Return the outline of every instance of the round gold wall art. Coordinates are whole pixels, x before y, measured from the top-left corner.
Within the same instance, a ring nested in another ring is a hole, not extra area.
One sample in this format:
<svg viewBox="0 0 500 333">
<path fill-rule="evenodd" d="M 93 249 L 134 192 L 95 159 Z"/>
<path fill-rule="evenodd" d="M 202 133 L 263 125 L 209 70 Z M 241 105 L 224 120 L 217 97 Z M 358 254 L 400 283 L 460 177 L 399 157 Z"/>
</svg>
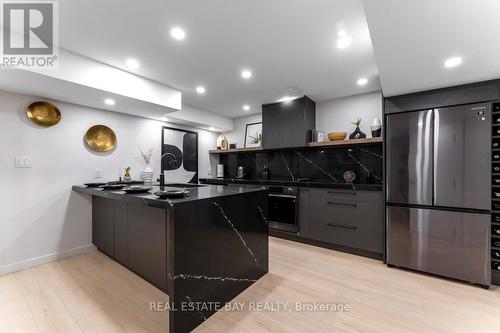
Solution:
<svg viewBox="0 0 500 333">
<path fill-rule="evenodd" d="M 94 151 L 99 152 L 106 152 L 111 150 L 115 147 L 117 139 L 115 134 L 112 129 L 106 126 L 102 125 L 95 125 L 88 129 L 85 135 L 85 141 L 89 148 Z"/>
<path fill-rule="evenodd" d="M 54 105 L 48 102 L 41 101 L 37 101 L 29 105 L 26 111 L 27 117 L 33 122 L 41 126 L 46 127 L 50 127 L 55 125 L 60 122 L 61 118 L 61 113 L 58 108 Z"/>
</svg>

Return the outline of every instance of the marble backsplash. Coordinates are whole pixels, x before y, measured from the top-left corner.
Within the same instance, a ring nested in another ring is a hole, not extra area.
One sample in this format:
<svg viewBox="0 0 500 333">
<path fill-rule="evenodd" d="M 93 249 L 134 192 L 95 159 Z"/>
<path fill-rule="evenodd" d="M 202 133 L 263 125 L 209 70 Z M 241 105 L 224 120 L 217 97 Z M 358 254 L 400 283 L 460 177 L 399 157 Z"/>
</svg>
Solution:
<svg viewBox="0 0 500 333">
<path fill-rule="evenodd" d="M 344 183 L 343 174 L 347 171 L 352 171 L 357 175 L 354 184 L 383 184 L 383 155 L 381 143 L 372 145 L 319 148 L 306 148 L 275 150 L 259 152 L 221 154 L 219 162 L 225 166 L 225 178 L 237 178 L 237 171 L 239 166 L 244 167 L 245 174 L 244 178 L 250 180 L 264 180 L 262 179 L 293 181 L 323 181 Z M 266 166 L 269 174 L 268 178 L 264 177 Z"/>
</svg>

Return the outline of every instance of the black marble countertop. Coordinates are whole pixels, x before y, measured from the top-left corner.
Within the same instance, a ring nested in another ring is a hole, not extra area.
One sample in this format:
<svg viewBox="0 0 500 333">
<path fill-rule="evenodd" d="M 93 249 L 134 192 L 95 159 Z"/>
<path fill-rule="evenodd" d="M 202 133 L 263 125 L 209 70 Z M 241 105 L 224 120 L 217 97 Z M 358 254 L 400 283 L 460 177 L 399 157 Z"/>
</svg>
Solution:
<svg viewBox="0 0 500 333">
<path fill-rule="evenodd" d="M 172 207 L 176 204 L 199 200 L 240 194 L 252 192 L 262 191 L 265 189 L 257 187 L 253 188 L 234 187 L 230 187 L 218 185 L 202 185 L 199 187 L 186 187 L 185 190 L 189 192 L 185 197 L 179 198 L 161 199 L 152 193 L 159 191 L 160 187 L 155 185 L 151 191 L 147 193 L 135 194 L 128 194 L 121 190 L 106 190 L 96 187 L 87 187 L 83 185 L 75 185 L 71 188 L 77 192 L 106 198 L 131 202 L 141 202 L 147 206 L 166 209 L 167 208 Z M 179 190 L 179 186 L 173 187 L 169 187 L 167 183 L 164 189 Z"/>
<path fill-rule="evenodd" d="M 383 191 L 383 184 L 358 184 L 324 181 L 302 181 L 280 180 L 258 180 L 240 179 L 232 178 L 234 179 L 220 178 L 201 178 L 200 183 L 221 185 L 234 184 L 248 185 L 277 186 L 288 186 L 311 187 L 354 190 L 367 191 Z"/>
</svg>

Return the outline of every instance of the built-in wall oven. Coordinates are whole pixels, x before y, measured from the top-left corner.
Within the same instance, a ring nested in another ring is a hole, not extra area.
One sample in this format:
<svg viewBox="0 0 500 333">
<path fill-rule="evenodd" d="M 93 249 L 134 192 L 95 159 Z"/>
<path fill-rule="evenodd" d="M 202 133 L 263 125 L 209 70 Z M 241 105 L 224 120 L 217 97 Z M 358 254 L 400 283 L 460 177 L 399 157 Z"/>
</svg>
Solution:
<svg viewBox="0 0 500 333">
<path fill-rule="evenodd" d="M 282 186 L 268 186 L 269 196 L 269 200 L 268 204 L 269 210 L 269 228 L 277 230 L 298 233 L 298 211 L 299 187 Z"/>
</svg>

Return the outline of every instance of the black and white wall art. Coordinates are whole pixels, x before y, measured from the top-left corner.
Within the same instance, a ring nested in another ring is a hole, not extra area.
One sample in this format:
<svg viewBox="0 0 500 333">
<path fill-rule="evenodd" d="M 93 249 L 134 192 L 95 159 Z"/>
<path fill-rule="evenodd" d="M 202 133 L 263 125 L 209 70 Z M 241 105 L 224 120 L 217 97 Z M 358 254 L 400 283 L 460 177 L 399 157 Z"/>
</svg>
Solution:
<svg viewBox="0 0 500 333">
<path fill-rule="evenodd" d="M 198 136 L 196 132 L 166 127 L 162 127 L 162 152 L 161 169 L 166 175 L 166 182 L 171 183 L 198 183 Z M 174 155 L 175 159 L 168 155 L 165 156 L 166 153 L 170 153 Z"/>
<path fill-rule="evenodd" d="M 244 147 L 246 148 L 255 147 L 260 147 L 262 144 L 262 122 L 248 124 L 246 124 L 245 137 L 245 143 Z"/>
</svg>

